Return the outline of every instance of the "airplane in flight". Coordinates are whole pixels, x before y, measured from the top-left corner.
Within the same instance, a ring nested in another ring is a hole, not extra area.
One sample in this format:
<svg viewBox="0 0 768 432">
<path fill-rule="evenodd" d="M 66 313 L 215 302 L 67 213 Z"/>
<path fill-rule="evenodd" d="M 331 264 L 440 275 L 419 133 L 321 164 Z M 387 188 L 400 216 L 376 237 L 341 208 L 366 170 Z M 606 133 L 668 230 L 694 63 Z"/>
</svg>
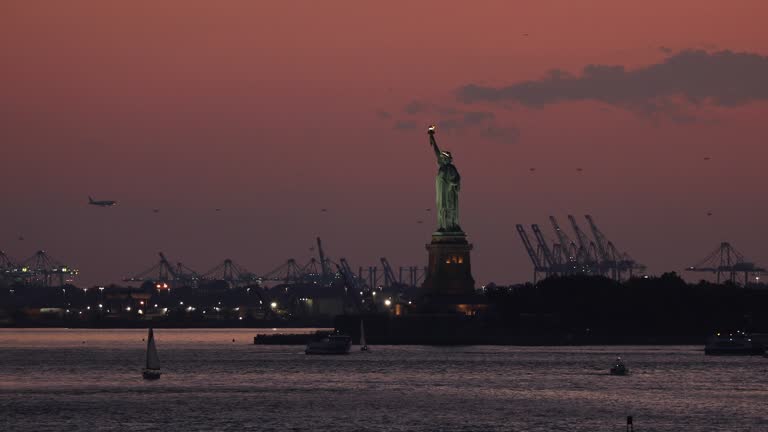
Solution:
<svg viewBox="0 0 768 432">
<path fill-rule="evenodd" d="M 113 206 L 117 204 L 117 201 L 109 200 L 93 200 L 93 198 L 89 196 L 89 204 L 92 205 L 103 207 L 108 207 Z"/>
</svg>

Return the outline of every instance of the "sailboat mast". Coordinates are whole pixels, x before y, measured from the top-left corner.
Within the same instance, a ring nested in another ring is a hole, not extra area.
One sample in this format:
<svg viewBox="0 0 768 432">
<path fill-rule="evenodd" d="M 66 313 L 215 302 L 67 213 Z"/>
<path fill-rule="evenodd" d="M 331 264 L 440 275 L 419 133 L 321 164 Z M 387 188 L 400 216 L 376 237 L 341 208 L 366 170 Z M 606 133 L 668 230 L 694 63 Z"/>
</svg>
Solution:
<svg viewBox="0 0 768 432">
<path fill-rule="evenodd" d="M 145 363 L 145 368 L 149 369 L 150 365 L 150 351 L 152 344 L 153 346 L 153 341 L 154 337 L 152 328 L 150 328 L 148 332 L 147 345 Z"/>
<path fill-rule="evenodd" d="M 363 321 L 361 319 L 360 324 L 360 345 L 364 346 L 365 344 L 366 346 L 365 338 Z"/>
</svg>

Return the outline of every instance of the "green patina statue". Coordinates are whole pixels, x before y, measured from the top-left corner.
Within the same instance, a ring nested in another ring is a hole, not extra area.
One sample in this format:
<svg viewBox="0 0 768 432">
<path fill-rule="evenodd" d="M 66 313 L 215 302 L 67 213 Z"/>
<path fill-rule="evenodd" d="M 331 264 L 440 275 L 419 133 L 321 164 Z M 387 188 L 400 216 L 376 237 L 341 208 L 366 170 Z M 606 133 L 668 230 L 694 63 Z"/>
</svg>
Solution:
<svg viewBox="0 0 768 432">
<path fill-rule="evenodd" d="M 435 130 L 435 126 L 430 126 L 428 130 L 431 145 L 436 155 L 439 167 L 436 179 L 436 199 L 438 223 L 438 232 L 462 232 L 459 222 L 459 211 L 458 202 L 461 178 L 457 169 L 453 164 L 450 152 L 440 150 L 434 138 Z"/>
</svg>

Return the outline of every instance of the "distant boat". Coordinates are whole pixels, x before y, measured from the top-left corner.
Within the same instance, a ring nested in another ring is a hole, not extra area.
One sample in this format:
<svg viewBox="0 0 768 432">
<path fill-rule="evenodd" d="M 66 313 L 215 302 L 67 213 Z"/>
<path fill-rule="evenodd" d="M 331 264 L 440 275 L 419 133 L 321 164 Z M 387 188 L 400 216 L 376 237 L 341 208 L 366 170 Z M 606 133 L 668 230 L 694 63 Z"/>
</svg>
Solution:
<svg viewBox="0 0 768 432">
<path fill-rule="evenodd" d="M 364 352 L 368 352 L 369 348 L 366 343 L 363 321 L 361 319 L 360 324 L 360 344 L 361 346 L 360 351 Z"/>
<path fill-rule="evenodd" d="M 318 354 L 322 355 L 343 354 L 348 354 L 351 347 L 351 336 L 338 333 L 317 332 L 314 339 L 308 343 L 305 350 L 305 354 L 310 355 Z"/>
<path fill-rule="evenodd" d="M 161 375 L 159 358 L 158 356 L 154 338 L 153 329 L 149 327 L 148 334 L 145 368 L 143 369 L 142 374 L 144 379 L 151 380 L 159 379 Z"/>
<path fill-rule="evenodd" d="M 629 372 L 629 368 L 627 368 L 620 356 L 617 356 L 615 363 L 610 369 L 610 374 L 613 375 L 627 375 Z"/>
<path fill-rule="evenodd" d="M 705 355 L 759 355 L 765 353 L 765 347 L 760 344 L 753 341 L 749 335 L 741 331 L 731 333 L 718 333 L 708 339 L 705 348 Z"/>
</svg>

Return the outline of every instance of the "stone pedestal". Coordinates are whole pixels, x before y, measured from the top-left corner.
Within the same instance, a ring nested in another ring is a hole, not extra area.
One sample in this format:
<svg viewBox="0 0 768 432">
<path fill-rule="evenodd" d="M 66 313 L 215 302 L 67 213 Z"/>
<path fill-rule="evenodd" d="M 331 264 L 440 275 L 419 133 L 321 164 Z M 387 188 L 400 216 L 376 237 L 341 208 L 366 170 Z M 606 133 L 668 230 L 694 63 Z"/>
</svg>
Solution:
<svg viewBox="0 0 768 432">
<path fill-rule="evenodd" d="M 428 271 L 422 287 L 422 297 L 428 301 L 440 298 L 445 301 L 454 296 L 460 303 L 459 297 L 474 296 L 474 280 L 471 273 L 471 267 L 470 252 L 473 246 L 468 243 L 465 232 L 433 232 L 431 243 L 426 245 L 429 255 Z"/>
</svg>

